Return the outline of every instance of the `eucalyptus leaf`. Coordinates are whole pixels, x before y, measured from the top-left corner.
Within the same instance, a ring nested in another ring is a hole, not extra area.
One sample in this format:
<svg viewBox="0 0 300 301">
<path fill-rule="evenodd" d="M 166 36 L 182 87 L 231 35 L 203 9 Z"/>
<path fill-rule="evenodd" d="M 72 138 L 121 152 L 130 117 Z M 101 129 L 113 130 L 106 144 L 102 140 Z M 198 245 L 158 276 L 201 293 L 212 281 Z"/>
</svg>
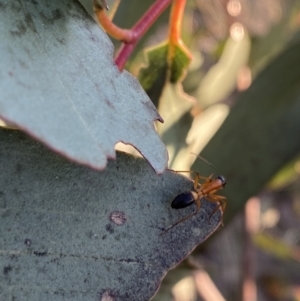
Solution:
<svg viewBox="0 0 300 301">
<path fill-rule="evenodd" d="M 221 56 L 219 60 L 207 73 L 202 80 L 197 90 L 197 97 L 201 106 L 209 106 L 218 102 L 226 98 L 235 89 L 238 75 L 241 68 L 245 66 L 248 62 L 251 46 L 250 38 L 246 32 L 241 40 L 235 40 L 230 37 L 227 40 Z"/>
<path fill-rule="evenodd" d="M 197 244 L 202 242 L 220 226 L 221 212 L 216 212 L 208 223 L 208 218 L 216 205 L 204 200 L 198 214 L 164 233 L 165 229 L 195 210 L 194 206 L 179 210 L 171 209 L 170 202 L 180 193 L 191 190 L 193 183 L 187 178 L 168 170 L 159 177 L 144 159 L 134 157 L 124 153 L 118 153 L 117 160 L 109 162 L 105 171 L 100 172 L 81 165 L 77 165 L 50 151 L 41 144 L 31 139 L 19 131 L 6 130 L 0 129 L 0 156 L 1 160 L 0 189 L 0 300 L 56 301 L 61 300 L 106 300 L 139 301 L 148 300 L 154 295 L 167 271 L 183 260 Z"/>
<path fill-rule="evenodd" d="M 0 0 L 0 118 L 15 125 L 46 144 L 51 148 L 78 162 L 100 169 L 104 168 L 108 157 L 115 157 L 114 145 L 119 141 L 132 145 L 140 151 L 158 173 L 162 173 L 167 165 L 167 152 L 154 127 L 153 122 L 161 119 L 154 106 L 136 79 L 126 71 L 120 72 L 113 61 L 113 45 L 107 36 L 93 20 L 76 0 L 66 1 L 53 0 L 25 1 L 18 0 L 14 1 Z"/>
<path fill-rule="evenodd" d="M 256 78 L 248 90 L 240 94 L 237 104 L 234 106 L 220 129 L 204 149 L 201 155 L 214 164 L 227 178 L 226 194 L 228 198 L 228 204 L 225 216 L 225 222 L 233 218 L 243 207 L 248 198 L 256 194 L 288 161 L 293 159 L 299 152 L 300 148 L 300 60 L 300 42 L 297 38 L 276 57 Z M 198 159 L 192 166 L 192 170 L 201 170 L 202 174 L 211 173 L 211 168 L 201 164 Z"/>
</svg>

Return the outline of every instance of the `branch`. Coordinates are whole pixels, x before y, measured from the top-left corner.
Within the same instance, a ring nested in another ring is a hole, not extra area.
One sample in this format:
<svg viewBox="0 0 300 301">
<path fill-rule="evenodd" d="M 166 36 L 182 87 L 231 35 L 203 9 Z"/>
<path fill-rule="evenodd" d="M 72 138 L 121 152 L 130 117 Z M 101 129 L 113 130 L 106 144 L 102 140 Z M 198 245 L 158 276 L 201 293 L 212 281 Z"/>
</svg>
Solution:
<svg viewBox="0 0 300 301">
<path fill-rule="evenodd" d="M 96 14 L 97 18 L 99 22 L 107 33 L 113 37 L 124 42 L 115 58 L 115 62 L 120 70 L 122 70 L 128 58 L 131 54 L 135 47 L 137 43 L 145 33 L 156 20 L 168 6 L 173 0 L 156 0 L 155 2 L 147 11 L 136 24 L 131 30 L 121 28 L 115 25 L 106 15 L 104 11 L 104 7 L 96 0 L 94 0 L 94 10 Z"/>
</svg>

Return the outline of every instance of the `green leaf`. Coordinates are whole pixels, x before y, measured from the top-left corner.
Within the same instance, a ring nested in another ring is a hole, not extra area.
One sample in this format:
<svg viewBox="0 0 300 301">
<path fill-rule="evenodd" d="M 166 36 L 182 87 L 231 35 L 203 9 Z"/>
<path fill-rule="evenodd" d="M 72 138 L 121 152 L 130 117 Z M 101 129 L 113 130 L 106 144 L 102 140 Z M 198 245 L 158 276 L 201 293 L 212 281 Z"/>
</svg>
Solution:
<svg viewBox="0 0 300 301">
<path fill-rule="evenodd" d="M 119 152 L 116 161 L 109 161 L 107 170 L 100 172 L 72 163 L 53 153 L 37 142 L 32 140 L 21 132 L 0 129 L 0 155 L 1 161 L 0 184 L 0 300 L 7 300 L 53 301 L 62 300 L 104 300 L 104 296 L 124 301 L 147 301 L 154 295 L 167 271 L 184 259 L 196 245 L 200 243 L 213 233 L 220 224 L 221 212 L 216 212 L 208 223 L 208 218 L 215 205 L 204 200 L 198 214 L 173 228 L 162 236 L 163 230 L 195 210 L 194 206 L 179 210 L 171 209 L 170 202 L 180 193 L 191 190 L 193 183 L 187 178 L 168 171 L 158 177 L 145 160 Z"/>
<path fill-rule="evenodd" d="M 271 189 L 274 190 L 284 189 L 287 186 L 294 182 L 299 177 L 299 173 L 297 167 L 298 165 L 299 167 L 299 157 L 298 157 L 289 162 L 282 168 L 273 176 L 267 186 Z"/>
<path fill-rule="evenodd" d="M 175 45 L 171 45 L 170 47 L 174 47 L 173 52 L 174 50 L 174 55 L 171 59 L 170 70 L 170 81 L 171 83 L 175 83 L 181 81 L 183 78 L 191 61 L 191 58 L 187 51 L 182 45 L 176 44 Z"/>
<path fill-rule="evenodd" d="M 240 41 L 235 41 L 230 36 L 227 40 L 221 56 L 219 60 L 207 73 L 202 80 L 197 91 L 197 98 L 202 106 L 209 106 L 224 99 L 235 89 L 239 70 L 247 64 L 249 57 L 251 45 L 249 36 L 245 33 L 244 37 Z"/>
<path fill-rule="evenodd" d="M 238 100 L 220 129 L 205 148 L 201 155 L 215 165 L 227 179 L 227 185 L 224 193 L 228 198 L 228 205 L 225 214 L 225 223 L 235 216 L 243 207 L 248 198 L 256 194 L 278 170 L 299 153 L 300 147 L 300 67 L 300 43 L 298 39 L 286 49 L 261 72 L 247 91 L 241 94 Z M 198 161 L 192 166 L 192 170 L 201 170 L 201 174 L 211 174 L 211 168 L 202 164 Z"/>
<path fill-rule="evenodd" d="M 138 78 L 141 84 L 155 105 L 158 106 L 159 99 L 163 91 L 164 87 L 166 83 L 170 82 L 171 84 L 180 83 L 184 77 L 191 60 L 191 59 L 185 48 L 181 45 L 175 44 L 177 45 L 170 44 L 169 42 L 165 42 L 150 48 L 146 49 L 145 54 L 146 56 L 147 66 L 141 69 L 139 72 Z M 168 62 L 168 57 L 170 50 L 172 54 Z"/>
<path fill-rule="evenodd" d="M 151 93 L 151 89 L 155 86 L 156 89 L 159 84 L 161 85 L 160 92 L 161 92 L 163 88 L 166 81 L 168 67 L 167 63 L 168 43 L 165 42 L 161 44 L 154 47 L 149 48 L 145 50 L 147 65 L 145 68 L 141 68 L 138 78 L 141 84 L 152 100 Z"/>
<path fill-rule="evenodd" d="M 167 42 L 161 44 L 146 51 L 148 66 L 140 70 L 139 79 L 142 85 L 145 89 L 152 100 L 156 104 L 161 115 L 164 116 L 164 123 L 156 125 L 160 134 L 164 142 L 168 145 L 169 161 L 170 167 L 178 151 L 186 144 L 185 138 L 191 123 L 191 118 L 188 113 L 195 103 L 195 99 L 184 93 L 180 80 L 188 67 L 190 60 L 184 49 L 178 45 L 171 45 Z M 170 47 L 174 47 L 174 56 L 169 67 L 168 63 L 168 54 Z M 190 121 L 186 123 L 187 119 Z"/>
<path fill-rule="evenodd" d="M 164 86 L 164 90 L 160 100 L 158 109 L 160 113 L 164 118 L 165 122 L 162 124 L 157 124 L 158 131 L 162 138 L 168 149 L 169 159 L 169 166 L 173 167 L 173 161 L 176 156 L 181 149 L 186 145 L 186 137 L 189 130 L 192 122 L 192 118 L 190 113 L 191 107 L 195 104 L 195 100 L 191 97 L 186 94 L 182 91 L 182 85 L 179 83 L 174 84 L 168 83 Z"/>
<path fill-rule="evenodd" d="M 296 246 L 292 246 L 276 237 L 273 237 L 265 233 L 259 233 L 255 235 L 254 234 L 253 240 L 256 246 L 262 250 L 284 260 L 289 259 L 293 259 L 299 262 L 300 258 L 300 251 Z"/>
</svg>

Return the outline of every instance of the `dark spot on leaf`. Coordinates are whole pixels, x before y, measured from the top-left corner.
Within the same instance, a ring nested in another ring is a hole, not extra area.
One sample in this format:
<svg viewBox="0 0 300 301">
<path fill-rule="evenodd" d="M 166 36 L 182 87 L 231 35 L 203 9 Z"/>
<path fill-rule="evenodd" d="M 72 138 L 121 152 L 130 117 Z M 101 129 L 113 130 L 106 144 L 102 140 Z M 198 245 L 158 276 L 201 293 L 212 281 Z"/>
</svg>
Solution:
<svg viewBox="0 0 300 301">
<path fill-rule="evenodd" d="M 28 246 L 31 246 L 32 243 L 30 239 L 27 238 L 24 240 L 24 244 Z"/>
<path fill-rule="evenodd" d="M 18 257 L 17 256 L 13 254 L 13 255 L 10 256 L 11 261 L 12 260 L 16 260 L 16 262 Z"/>
<path fill-rule="evenodd" d="M 54 9 L 56 10 L 52 11 L 52 20 L 55 21 L 60 19 L 64 17 L 63 16 L 59 10 L 58 9 Z"/>
<path fill-rule="evenodd" d="M 99 41 L 98 37 L 93 34 L 91 34 L 88 36 L 92 41 L 96 42 L 100 42 Z"/>
<path fill-rule="evenodd" d="M 15 168 L 15 172 L 17 173 L 21 173 L 23 169 L 23 166 L 19 163 L 17 163 Z"/>
<path fill-rule="evenodd" d="M 47 255 L 47 252 L 40 252 L 34 251 L 33 254 L 39 257 Z"/>
<path fill-rule="evenodd" d="M 106 230 L 110 233 L 112 233 L 110 234 L 114 233 L 114 230 L 111 224 L 107 224 L 106 226 Z"/>
<path fill-rule="evenodd" d="M 111 102 L 110 100 L 105 97 L 104 98 L 105 103 L 110 107 L 110 108 L 115 109 L 115 107 Z"/>
<path fill-rule="evenodd" d="M 12 267 L 10 265 L 8 266 L 4 266 L 3 270 L 3 274 L 6 275 L 11 271 L 12 271 Z"/>
<path fill-rule="evenodd" d="M 50 262 L 55 264 L 59 265 L 59 258 L 53 258 L 55 259 L 51 259 Z"/>
<path fill-rule="evenodd" d="M 2 191 L 0 191 L 0 208 L 4 209 L 5 207 L 6 209 L 6 202 L 5 193 Z"/>
<path fill-rule="evenodd" d="M 57 40 L 60 44 L 65 45 L 66 43 L 64 38 L 57 38 Z"/>
<path fill-rule="evenodd" d="M 103 235 L 102 238 L 103 241 L 107 236 L 108 235 Z"/>
</svg>

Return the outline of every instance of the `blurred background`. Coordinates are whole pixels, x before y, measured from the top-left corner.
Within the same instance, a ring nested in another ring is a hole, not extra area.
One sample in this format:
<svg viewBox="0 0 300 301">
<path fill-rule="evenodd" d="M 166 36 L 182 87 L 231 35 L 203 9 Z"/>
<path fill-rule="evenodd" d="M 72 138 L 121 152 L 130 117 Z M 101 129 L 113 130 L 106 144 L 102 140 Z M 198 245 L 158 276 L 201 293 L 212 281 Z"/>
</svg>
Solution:
<svg viewBox="0 0 300 301">
<path fill-rule="evenodd" d="M 149 54 L 168 38 L 168 21 L 170 9 L 165 12 L 138 44 L 126 67 L 133 74 L 137 77 L 158 109 L 165 122 L 156 126 L 168 149 L 170 158 L 169 167 L 176 170 L 198 170 L 204 177 L 216 172 L 191 153 L 200 154 L 216 166 L 227 179 L 227 187 L 220 193 L 229 198 L 224 218 L 225 225 L 203 244 L 197 247 L 191 255 L 167 275 L 153 300 L 172 301 L 217 301 L 221 300 L 240 301 L 293 301 L 300 300 L 300 99 L 300 0 L 187 0 L 181 36 L 193 55 L 193 59 L 181 81 L 171 83 L 165 75 L 166 64 L 164 55 L 155 56 L 154 60 L 146 59 Z M 120 2 L 113 21 L 121 27 L 131 28 L 155 0 L 108 1 L 108 5 L 113 9 L 115 2 Z M 91 0 L 80 0 L 89 13 L 93 16 Z M 146 80 L 141 74 L 149 69 L 155 72 Z M 128 146 L 118 145 L 119 149 L 134 151 Z M 121 43 L 113 40 L 117 51 Z"/>
</svg>

